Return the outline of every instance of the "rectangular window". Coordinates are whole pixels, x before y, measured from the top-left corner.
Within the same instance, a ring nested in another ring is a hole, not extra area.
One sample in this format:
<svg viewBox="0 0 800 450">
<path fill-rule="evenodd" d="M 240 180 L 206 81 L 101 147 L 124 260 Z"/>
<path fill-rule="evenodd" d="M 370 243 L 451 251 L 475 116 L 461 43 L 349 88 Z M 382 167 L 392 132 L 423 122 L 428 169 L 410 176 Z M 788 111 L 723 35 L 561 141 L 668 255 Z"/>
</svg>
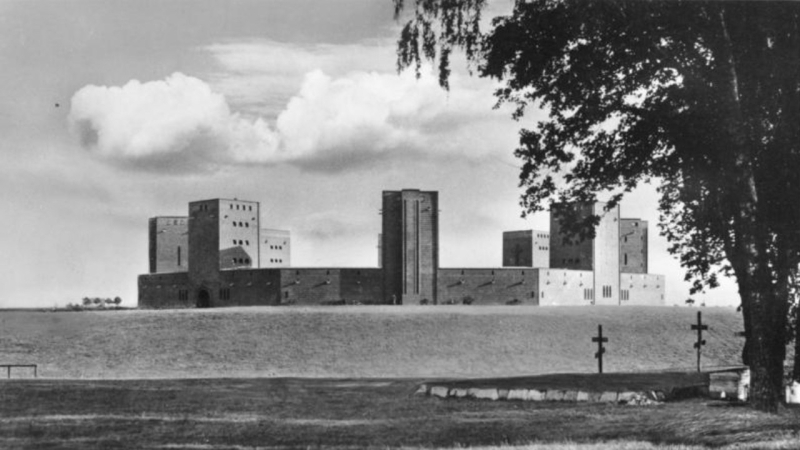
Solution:
<svg viewBox="0 0 800 450">
<path fill-rule="evenodd" d="M 178 246 L 177 249 L 177 265 L 180 266 L 181 266 L 181 246 Z"/>
</svg>

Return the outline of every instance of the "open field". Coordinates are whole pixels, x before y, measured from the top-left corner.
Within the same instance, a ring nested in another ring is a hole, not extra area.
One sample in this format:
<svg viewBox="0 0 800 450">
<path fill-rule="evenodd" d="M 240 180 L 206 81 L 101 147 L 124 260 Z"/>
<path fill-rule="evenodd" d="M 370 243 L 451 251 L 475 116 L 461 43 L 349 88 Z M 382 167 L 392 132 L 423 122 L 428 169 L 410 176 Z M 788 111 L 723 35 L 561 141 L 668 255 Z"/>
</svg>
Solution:
<svg viewBox="0 0 800 450">
<path fill-rule="evenodd" d="M 650 448 L 684 450 L 708 446 L 738 448 L 800 448 L 800 411 L 792 408 L 772 417 L 726 403 L 693 400 L 650 406 L 446 399 L 411 394 L 425 378 L 521 377 L 531 374 L 594 373 L 596 344 L 590 342 L 600 323 L 609 339 L 605 367 L 608 372 L 663 370 L 694 367 L 692 324 L 695 320 L 697 309 L 628 307 L 621 308 L 449 307 L 362 307 L 316 308 L 246 308 L 170 311 L 46 312 L 0 311 L 0 363 L 37 363 L 44 379 L 0 380 L 0 448 L 194 448 L 198 449 L 300 447 L 417 447 L 509 446 L 547 443 L 551 449 L 608 450 Z M 739 364 L 741 318 L 731 309 L 703 309 L 703 320 L 710 325 L 703 360 L 707 367 Z M 573 383 L 633 386 L 638 375 L 593 377 L 547 375 L 536 382 L 550 387 Z"/>
<path fill-rule="evenodd" d="M 606 372 L 657 370 L 695 367 L 695 354 L 692 345 L 697 335 L 690 330 L 698 309 L 670 307 L 528 307 L 422 306 L 402 307 L 350 306 L 344 307 L 292 308 L 269 307 L 159 311 L 49 312 L 0 311 L 0 363 L 37 363 L 42 378 L 318 377 L 488 377 L 596 371 L 595 345 L 590 341 L 600 323 L 609 339 L 605 361 Z M 731 308 L 704 308 L 703 321 L 709 324 L 703 362 L 706 367 L 740 364 L 741 340 L 733 334 L 742 329 L 740 315 Z M 26 376 L 21 370 L 11 376 Z"/>
<path fill-rule="evenodd" d="M 0 383 L 0 448 L 198 448 L 202 449 L 296 447 L 449 447 L 489 445 L 520 445 L 536 442 L 562 442 L 591 443 L 615 441 L 605 447 L 589 446 L 597 450 L 617 449 L 628 441 L 627 449 L 652 448 L 666 444 L 688 446 L 751 444 L 751 448 L 765 448 L 767 441 L 773 441 L 772 448 L 800 448 L 800 409 L 785 410 L 775 417 L 725 403 L 694 400 L 651 406 L 633 406 L 552 402 L 487 401 L 463 399 L 445 401 L 412 394 L 419 380 L 363 379 L 214 379 L 182 380 L 13 380 Z"/>
</svg>

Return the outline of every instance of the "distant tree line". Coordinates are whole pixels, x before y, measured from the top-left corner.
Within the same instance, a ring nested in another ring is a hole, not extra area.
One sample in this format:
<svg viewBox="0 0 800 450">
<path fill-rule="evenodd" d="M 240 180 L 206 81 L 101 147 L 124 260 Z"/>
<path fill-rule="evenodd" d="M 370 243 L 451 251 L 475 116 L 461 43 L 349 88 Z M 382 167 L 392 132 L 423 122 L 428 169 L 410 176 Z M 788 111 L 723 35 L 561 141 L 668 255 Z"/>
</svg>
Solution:
<svg viewBox="0 0 800 450">
<path fill-rule="evenodd" d="M 95 309 L 118 308 L 122 300 L 119 296 L 112 298 L 104 298 L 96 297 L 92 298 L 88 297 L 84 297 L 81 303 L 70 303 L 66 306 L 68 310 L 78 310 Z"/>
</svg>

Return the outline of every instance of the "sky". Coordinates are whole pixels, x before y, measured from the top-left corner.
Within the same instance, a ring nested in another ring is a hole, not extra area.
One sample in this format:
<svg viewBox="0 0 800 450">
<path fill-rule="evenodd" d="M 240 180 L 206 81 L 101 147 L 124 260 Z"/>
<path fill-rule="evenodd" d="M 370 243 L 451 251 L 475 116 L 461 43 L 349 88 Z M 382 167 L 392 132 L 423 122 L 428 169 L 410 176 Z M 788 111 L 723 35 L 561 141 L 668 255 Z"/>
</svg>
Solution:
<svg viewBox="0 0 800 450">
<path fill-rule="evenodd" d="M 396 70 L 395 47 L 399 32 L 391 0 L 140 0 L 132 1 L 68 0 L 0 1 L 0 209 L 0 244 L 6 257 L 0 261 L 0 307 L 51 307 L 80 302 L 83 297 L 121 297 L 125 306 L 136 306 L 136 277 L 148 270 L 147 222 L 150 216 L 187 215 L 188 201 L 212 198 L 237 198 L 261 202 L 261 227 L 286 229 L 292 232 L 292 265 L 300 267 L 377 267 L 377 236 L 380 230 L 381 191 L 409 188 L 439 191 L 441 267 L 501 267 L 502 231 L 528 229 L 549 230 L 548 213 L 521 218 L 518 181 L 520 163 L 513 155 L 520 127 L 531 127 L 543 113 L 531 110 L 519 123 L 512 120 L 510 108 L 493 109 L 496 83 L 470 75 L 463 64 L 455 63 L 449 93 L 438 87 L 435 74 L 425 66 L 420 77 Z M 642 185 L 621 203 L 622 216 L 650 221 L 650 272 L 667 276 L 666 304 L 683 304 L 690 294 L 678 261 L 667 253 L 667 241 L 658 235 L 655 185 Z M 735 283 L 725 279 L 722 287 L 693 298 L 710 306 L 739 305 Z M 494 0 L 488 15 L 508 12 L 511 0 Z"/>
</svg>

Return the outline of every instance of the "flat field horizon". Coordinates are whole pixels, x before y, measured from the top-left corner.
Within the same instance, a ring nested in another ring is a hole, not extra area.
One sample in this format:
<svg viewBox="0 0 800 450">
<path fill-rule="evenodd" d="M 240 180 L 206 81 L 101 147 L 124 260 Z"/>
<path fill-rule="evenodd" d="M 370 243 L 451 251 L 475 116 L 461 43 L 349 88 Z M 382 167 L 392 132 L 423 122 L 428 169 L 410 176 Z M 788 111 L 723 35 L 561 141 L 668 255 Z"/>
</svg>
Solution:
<svg viewBox="0 0 800 450">
<path fill-rule="evenodd" d="M 691 370 L 696 367 L 695 334 L 690 328 L 700 310 L 709 330 L 704 334 L 703 369 L 741 364 L 742 339 L 734 334 L 743 329 L 741 315 L 732 308 L 642 307 L 629 306 L 543 307 L 513 306 L 439 306 L 242 307 L 209 309 L 55 312 L 14 310 L 0 312 L 0 364 L 38 364 L 39 377 L 109 379 L 304 377 L 315 378 L 469 378 L 518 376 L 554 373 L 591 373 L 597 371 L 596 344 L 591 342 L 600 323 L 608 340 L 604 362 L 604 372 L 627 372 L 669 370 Z M 11 378 L 27 378 L 32 375 L 24 369 L 13 369 Z"/>
</svg>

